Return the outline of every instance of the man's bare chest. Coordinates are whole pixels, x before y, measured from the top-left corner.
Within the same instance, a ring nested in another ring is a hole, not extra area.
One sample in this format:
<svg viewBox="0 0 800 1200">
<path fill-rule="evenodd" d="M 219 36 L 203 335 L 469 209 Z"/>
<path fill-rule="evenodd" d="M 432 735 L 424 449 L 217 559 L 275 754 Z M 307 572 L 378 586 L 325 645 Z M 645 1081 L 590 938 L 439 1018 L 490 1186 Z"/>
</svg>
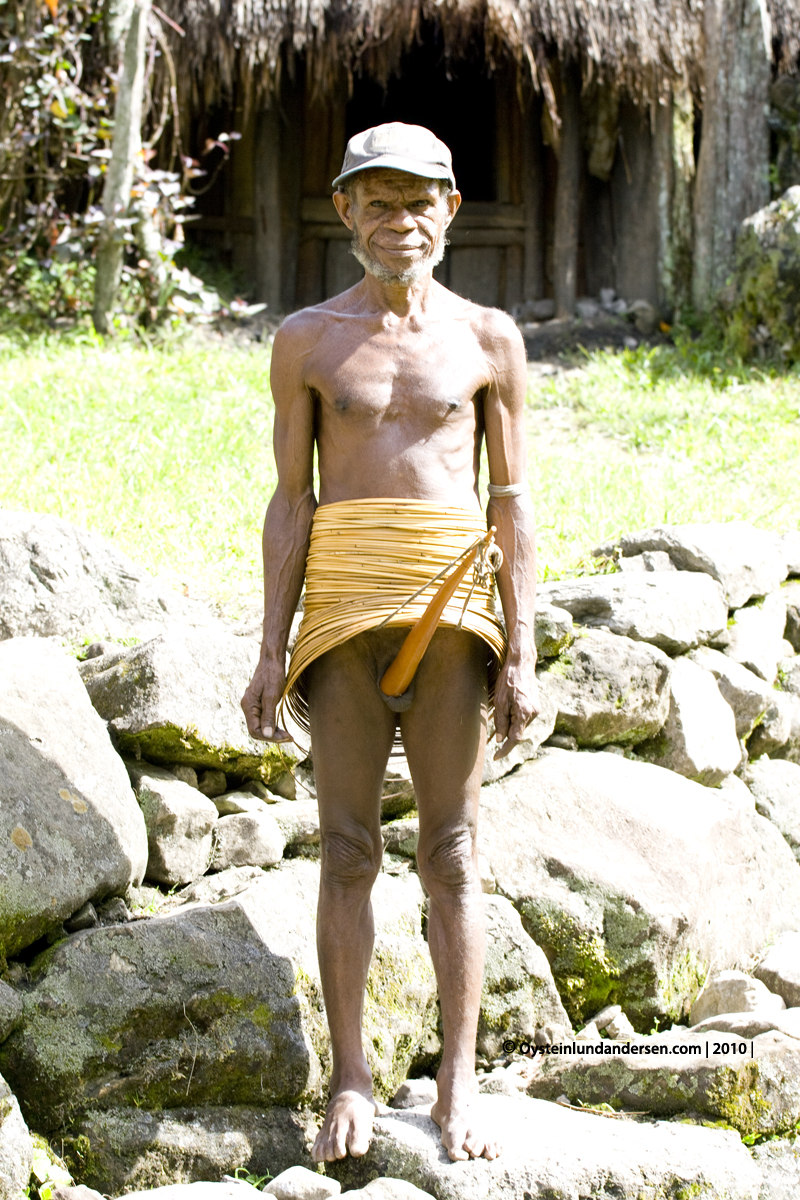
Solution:
<svg viewBox="0 0 800 1200">
<path fill-rule="evenodd" d="M 474 340 L 456 335 L 448 338 L 376 336 L 360 339 L 349 345 L 321 345 L 309 366 L 306 383 L 318 399 L 323 417 L 347 423 L 400 421 L 426 424 L 432 427 L 466 418 L 474 421 L 475 403 L 489 381 L 485 360 Z"/>
</svg>

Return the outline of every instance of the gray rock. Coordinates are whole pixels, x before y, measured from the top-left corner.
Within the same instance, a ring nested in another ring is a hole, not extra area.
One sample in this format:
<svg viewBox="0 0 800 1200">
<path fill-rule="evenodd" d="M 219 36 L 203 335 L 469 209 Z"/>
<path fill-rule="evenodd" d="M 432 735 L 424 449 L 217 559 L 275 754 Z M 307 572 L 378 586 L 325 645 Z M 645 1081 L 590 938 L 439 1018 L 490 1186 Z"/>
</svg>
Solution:
<svg viewBox="0 0 800 1200">
<path fill-rule="evenodd" d="M 529 761 L 537 756 L 540 747 L 553 733 L 557 715 L 557 704 L 549 686 L 549 679 L 540 681 L 540 712 L 527 728 L 523 739 L 518 743 L 501 759 L 495 759 L 494 755 L 498 748 L 495 736 L 494 717 L 490 717 L 482 780 L 482 784 L 492 783 L 510 773 L 523 762 Z"/>
<path fill-rule="evenodd" d="M 531 1197 L 545 1197 L 549 1200 L 569 1200 L 601 1194 L 623 1197 L 689 1195 L 725 1196 L 727 1200 L 753 1200 L 759 1176 L 737 1133 L 660 1122 L 644 1123 L 610 1120 L 521 1097 L 486 1096 L 478 1100 L 483 1117 L 501 1132 L 506 1146 L 499 1159 L 450 1162 L 440 1143 L 439 1131 L 427 1115 L 413 1111 L 376 1117 L 372 1143 L 365 1158 L 349 1158 L 326 1168 L 348 1188 L 361 1184 L 374 1174 L 400 1176 L 436 1196 L 438 1200 L 524 1200 Z"/>
<path fill-rule="evenodd" d="M 773 690 L 763 716 L 756 726 L 747 742 L 747 748 L 750 759 L 755 759 L 778 752 L 790 740 L 793 723 L 793 702 L 795 697 Z"/>
<path fill-rule="evenodd" d="M 184 764 L 176 763 L 172 763 L 168 765 L 168 769 L 182 782 L 193 788 L 198 788 L 198 781 L 197 772 L 191 767 Z"/>
<path fill-rule="evenodd" d="M 612 755 L 547 749 L 540 759 L 482 790 L 478 842 L 497 880 L 498 889 L 520 912 L 525 929 L 548 957 L 559 993 L 574 1024 L 578 1024 L 609 1002 L 620 1003 L 637 1028 L 649 1030 L 657 1017 L 677 1019 L 698 993 L 711 961 L 722 970 L 748 958 L 763 945 L 764 931 L 800 928 L 800 872 L 788 846 L 768 821 L 727 801 L 720 794 L 660 768 Z"/>
<path fill-rule="evenodd" d="M 783 637 L 786 624 L 786 604 L 780 592 L 765 597 L 761 604 L 754 604 L 734 611 L 728 630 L 730 641 L 723 652 L 746 667 L 771 685 L 776 680 L 778 663 L 783 656 Z"/>
<path fill-rule="evenodd" d="M 796 653 L 800 653 L 800 580 L 790 580 L 781 590 L 781 595 L 787 604 L 787 618 L 784 633 L 785 638 L 790 642 Z"/>
<path fill-rule="evenodd" d="M 85 929 L 95 927 L 99 922 L 98 915 L 94 905 L 88 901 L 64 922 L 64 928 L 67 933 L 75 933 Z"/>
<path fill-rule="evenodd" d="M 663 571 L 668 570 L 673 571 L 677 570 L 668 554 L 663 551 L 646 551 L 641 554 L 625 557 L 621 557 L 618 561 L 618 567 L 621 572 Z"/>
<path fill-rule="evenodd" d="M 104 1200 L 103 1195 L 97 1191 L 83 1185 L 74 1186 L 56 1185 L 52 1189 L 51 1195 L 51 1200 Z"/>
<path fill-rule="evenodd" d="M 276 1174 L 298 1162 L 312 1167 L 307 1146 L 313 1130 L 313 1118 L 308 1112 L 261 1106 L 257 1108 L 242 1106 L 182 1108 L 152 1112 L 130 1107 L 93 1111 L 72 1128 L 64 1143 L 68 1152 L 80 1136 L 88 1139 L 92 1150 L 82 1177 L 87 1183 L 117 1196 L 133 1191 L 218 1179 L 243 1167 L 255 1175 Z"/>
<path fill-rule="evenodd" d="M 401 1178 L 388 1178 L 384 1177 L 373 1180 L 364 1187 L 349 1193 L 353 1200 L 431 1200 L 432 1193 L 423 1190 Z"/>
<path fill-rule="evenodd" d="M 577 316 L 582 320 L 590 320 L 598 316 L 601 310 L 599 302 L 593 298 L 587 297 L 577 299 L 575 307 Z"/>
<path fill-rule="evenodd" d="M 292 1106 L 320 1102 L 330 1051 L 317 965 L 315 922 L 319 868 L 297 859 L 261 875 L 246 891 L 223 903 L 183 905 L 166 915 L 121 926 L 89 930 L 53 947 L 33 963 L 23 1024 L 0 1046 L 0 1064 L 39 1129 L 49 1131 L 87 1111 L 137 1104 L 144 1110 L 196 1105 Z M 377 934 L 365 1008 L 364 1045 L 381 1095 L 393 1095 L 435 1020 L 435 985 L 428 951 L 420 933 L 422 892 L 416 875 L 394 878 L 382 873 L 372 891 Z"/>
<path fill-rule="evenodd" d="M 617 1018 L 622 1015 L 622 1009 L 620 1005 L 607 1005 L 593 1017 L 591 1023 L 600 1031 L 604 1030 L 608 1024 Z"/>
<path fill-rule="evenodd" d="M 606 627 L 610 632 L 653 644 L 670 654 L 680 654 L 701 644 L 713 641 L 726 630 L 728 612 L 721 586 L 706 575 L 678 571 L 603 575 L 543 584 L 538 591 L 546 600 L 571 612 L 576 621 L 584 625 Z"/>
<path fill-rule="evenodd" d="M 21 1200 L 30 1181 L 34 1146 L 17 1101 L 4 1079 L 0 1075 L 0 1200 Z"/>
<path fill-rule="evenodd" d="M 764 982 L 770 990 L 782 996 L 788 1008 L 800 1007 L 800 933 L 793 930 L 783 932 L 776 940 L 775 944 L 769 948 L 753 972 L 754 976 Z"/>
<path fill-rule="evenodd" d="M 789 733 L 785 741 L 771 752 L 773 757 L 800 764 L 800 696 L 790 693 L 775 692 L 775 696 L 779 701 L 789 722 Z"/>
<path fill-rule="evenodd" d="M 636 328 L 643 336 L 650 336 L 657 330 L 659 323 L 659 313 L 657 308 L 647 300 L 640 299 L 632 302 L 628 309 L 629 314 L 633 317 Z"/>
<path fill-rule="evenodd" d="M 795 1200 L 800 1192 L 800 1147 L 795 1138 L 769 1141 L 753 1146 L 751 1151 L 755 1164 L 761 1175 L 761 1184 L 757 1200 Z"/>
<path fill-rule="evenodd" d="M 718 788 L 719 792 L 724 795 L 726 800 L 748 812 L 752 812 L 755 808 L 754 797 L 742 779 L 736 775 L 729 775 L 723 779 Z"/>
<path fill-rule="evenodd" d="M 23 1014 L 23 1002 L 21 997 L 14 989 L 0 980 L 0 1042 L 4 1041 L 22 1022 Z"/>
<path fill-rule="evenodd" d="M 169 622 L 178 620 L 186 624 L 207 624 L 215 620 L 207 606 L 184 598 L 161 586 L 108 541 L 98 535 L 80 530 L 53 515 L 3 510 L 0 514 L 0 639 L 24 636 L 104 637 L 153 636 Z"/>
<path fill-rule="evenodd" d="M 608 1038 L 616 1040 L 627 1040 L 636 1034 L 634 1029 L 626 1014 L 622 1012 L 610 1020 L 606 1026 L 606 1034 Z"/>
<path fill-rule="evenodd" d="M 222 770 L 212 769 L 207 769 L 199 772 L 197 786 L 199 791 L 205 796 L 210 799 L 215 799 L 223 795 L 228 787 L 227 778 L 225 774 Z"/>
<path fill-rule="evenodd" d="M 212 847 L 212 831 L 217 820 L 217 810 L 213 803 L 196 789 L 179 780 L 169 771 L 147 763 L 128 760 L 126 766 L 140 807 L 144 816 L 148 838 L 148 860 L 146 879 L 171 886 L 188 883 L 203 875 L 208 866 Z"/>
<path fill-rule="evenodd" d="M 405 818 L 383 825 L 381 831 L 385 851 L 411 858 L 415 858 L 419 835 L 419 818 Z"/>
<path fill-rule="evenodd" d="M 800 695 L 800 656 L 793 656 L 790 658 L 784 658 L 779 662 L 778 671 L 778 680 L 782 689 L 796 695 Z"/>
<path fill-rule="evenodd" d="M 714 523 L 665 526 L 622 536 L 621 543 L 623 556 L 635 555 L 645 551 L 665 551 L 679 570 L 706 573 L 721 584 L 729 607 L 738 609 L 753 597 L 766 595 L 779 587 L 786 574 L 785 556 L 772 533 L 757 529 L 747 522 L 719 522 Z"/>
<path fill-rule="evenodd" d="M 529 1095 L 552 1100 L 565 1093 L 571 1103 L 594 1104 L 613 1102 L 617 1105 L 658 1115 L 672 1115 L 686 1111 L 726 1122 L 743 1136 L 787 1132 L 800 1120 L 800 1041 L 769 1031 L 752 1040 L 753 1058 L 748 1043 L 740 1043 L 746 1053 L 740 1053 L 734 1040 L 721 1042 L 724 1052 L 714 1052 L 714 1037 L 693 1034 L 679 1038 L 658 1039 L 669 1057 L 665 1060 L 662 1053 L 648 1052 L 652 1038 L 639 1043 L 601 1044 L 601 1052 L 578 1056 L 548 1057 L 528 1088 Z M 700 1053 L 680 1053 L 689 1043 L 700 1047 Z"/>
<path fill-rule="evenodd" d="M 691 1033 L 704 1033 L 711 1031 L 736 1034 L 739 1038 L 752 1039 L 763 1033 L 774 1031 L 800 1040 L 800 1008 L 773 1009 L 766 1011 L 758 1009 L 740 1013 L 728 1013 L 712 1016 L 692 1027 Z"/>
<path fill-rule="evenodd" d="M 537 677 L 558 706 L 555 732 L 574 736 L 580 746 L 598 746 L 610 743 L 633 745 L 657 734 L 667 720 L 670 704 L 669 681 L 673 664 L 664 652 L 648 644 L 595 629 L 583 629 L 566 653 L 538 668 Z"/>
<path fill-rule="evenodd" d="M 126 1193 L 124 1200 L 250 1200 L 249 1192 L 243 1192 L 243 1188 L 251 1185 L 227 1176 L 222 1182 L 199 1181 L 189 1184 L 172 1184 L 156 1188 Z"/>
<path fill-rule="evenodd" d="M 775 824 L 791 848 L 796 857 L 800 862 L 800 765 L 792 762 L 762 758 L 748 764 L 745 780 L 755 799 L 757 811 Z"/>
<path fill-rule="evenodd" d="M 112 746 L 107 731 L 89 703 L 73 661 L 61 649 L 45 639 L 21 638 L 0 642 L 0 846 L 0 955 L 11 956 L 56 928 L 88 899 L 109 896 L 141 881 L 147 859 L 146 828 L 123 765 Z"/>
<path fill-rule="evenodd" d="M 669 714 L 661 732 L 656 738 L 642 743 L 636 752 L 646 760 L 707 786 L 715 786 L 738 767 L 742 757 L 742 751 L 737 737 L 734 713 L 722 696 L 712 674 L 684 657 L 675 660 L 670 680 Z"/>
<path fill-rule="evenodd" d="M 295 852 L 302 847 L 318 846 L 320 842 L 319 810 L 316 800 L 297 800 L 295 801 L 280 801 L 270 805 L 268 812 L 275 820 L 284 838 L 287 851 Z"/>
<path fill-rule="evenodd" d="M 428 1077 L 421 1078 L 411 1079 L 402 1084 L 390 1102 L 392 1108 L 400 1110 L 411 1108 L 430 1106 L 438 1099 L 438 1091 L 435 1079 Z"/>
<path fill-rule="evenodd" d="M 341 1186 L 337 1181 L 318 1174 L 303 1166 L 295 1165 L 283 1171 L 269 1182 L 263 1189 L 264 1194 L 274 1196 L 279 1200 L 324 1200 L 340 1194 Z"/>
<path fill-rule="evenodd" d="M 693 1026 L 721 1014 L 751 1012 L 758 1010 L 779 1012 L 787 1007 L 781 997 L 771 992 L 761 981 L 738 970 L 717 971 L 710 977 L 692 1006 L 690 1019 Z"/>
<path fill-rule="evenodd" d="M 212 797 L 212 801 L 219 816 L 226 816 L 244 813 L 262 813 L 268 811 L 265 801 L 248 790 L 236 790 Z"/>
<path fill-rule="evenodd" d="M 132 915 L 128 909 L 123 897 L 115 896 L 97 906 L 97 913 L 100 924 L 105 926 L 126 923 L 132 919 Z"/>
<path fill-rule="evenodd" d="M 253 866 L 232 866 L 221 872 L 204 876 L 181 891 L 176 898 L 179 903 L 192 903 L 211 904 L 227 900 L 247 890 L 254 880 L 261 878 L 263 873 L 262 868 Z"/>
<path fill-rule="evenodd" d="M 530 300 L 526 300 L 522 306 L 521 313 L 523 321 L 545 321 L 553 318 L 555 314 L 555 303 L 552 299 L 546 298 L 547 299 Z"/>
<path fill-rule="evenodd" d="M 561 1024 L 569 1028 L 570 1022 L 555 985 L 549 963 L 544 953 L 524 930 L 519 914 L 509 900 L 499 895 L 484 896 L 486 916 L 486 953 L 477 1046 L 479 1054 L 490 1060 L 501 1055 L 503 1041 L 509 1037 L 533 1041 L 538 1027 L 551 1023 Z"/>
<path fill-rule="evenodd" d="M 163 765 L 178 763 L 221 771 L 241 778 L 261 778 L 264 783 L 284 772 L 293 760 L 284 748 L 252 739 L 247 732 L 240 700 L 258 661 L 258 645 L 254 640 L 211 629 L 175 631 L 155 638 L 138 647 L 81 664 L 81 675 L 97 712 L 110 724 L 121 752 Z"/>
<path fill-rule="evenodd" d="M 253 866 L 262 867 L 273 866 L 281 860 L 286 842 L 278 823 L 270 813 L 266 811 L 262 813 L 241 813 L 219 818 L 214 829 L 214 847 L 211 865 L 213 870 L 223 870 L 232 866 Z"/>
<path fill-rule="evenodd" d="M 574 636 L 574 624 L 571 614 L 566 610 L 547 604 L 539 604 L 536 609 L 534 627 L 535 646 L 539 658 L 555 657 L 570 645 Z"/>
<path fill-rule="evenodd" d="M 721 651 L 704 646 L 690 652 L 687 657 L 693 662 L 713 674 L 722 697 L 730 705 L 735 717 L 737 738 L 748 739 L 758 721 L 763 717 L 772 698 L 773 690 L 763 679 Z"/>
</svg>

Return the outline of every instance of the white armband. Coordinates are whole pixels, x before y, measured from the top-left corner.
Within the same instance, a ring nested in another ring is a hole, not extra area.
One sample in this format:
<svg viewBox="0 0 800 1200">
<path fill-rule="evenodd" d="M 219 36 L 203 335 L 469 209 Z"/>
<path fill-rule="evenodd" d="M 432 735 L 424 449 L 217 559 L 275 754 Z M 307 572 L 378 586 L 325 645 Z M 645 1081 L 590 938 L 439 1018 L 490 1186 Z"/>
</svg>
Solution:
<svg viewBox="0 0 800 1200">
<path fill-rule="evenodd" d="M 528 487 L 526 483 L 503 485 L 499 485 L 488 483 L 487 490 L 490 497 L 515 497 L 524 494 L 528 491 Z"/>
</svg>

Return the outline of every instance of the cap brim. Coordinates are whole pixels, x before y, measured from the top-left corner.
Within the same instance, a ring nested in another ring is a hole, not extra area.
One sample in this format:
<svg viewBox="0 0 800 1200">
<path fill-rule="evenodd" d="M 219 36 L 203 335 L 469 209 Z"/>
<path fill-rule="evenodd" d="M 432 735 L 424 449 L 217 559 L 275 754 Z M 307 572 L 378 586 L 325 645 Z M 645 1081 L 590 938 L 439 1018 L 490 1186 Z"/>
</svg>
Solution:
<svg viewBox="0 0 800 1200">
<path fill-rule="evenodd" d="M 404 173 L 418 176 L 422 178 L 444 180 L 448 181 L 451 187 L 456 188 L 454 174 L 443 164 L 423 163 L 398 156 L 388 155 L 379 156 L 352 168 L 336 177 L 331 183 L 334 188 L 338 188 L 343 182 L 364 171 L 381 168 L 398 170 Z"/>
</svg>

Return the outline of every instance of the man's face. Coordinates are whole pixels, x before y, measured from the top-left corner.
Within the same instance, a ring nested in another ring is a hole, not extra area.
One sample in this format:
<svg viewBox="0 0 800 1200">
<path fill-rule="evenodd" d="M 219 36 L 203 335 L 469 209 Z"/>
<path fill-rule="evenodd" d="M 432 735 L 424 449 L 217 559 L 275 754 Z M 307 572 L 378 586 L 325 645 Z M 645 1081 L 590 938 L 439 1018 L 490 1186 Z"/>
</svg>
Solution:
<svg viewBox="0 0 800 1200">
<path fill-rule="evenodd" d="M 334 202 L 344 222 L 353 232 L 352 250 L 355 256 L 368 272 L 384 283 L 408 286 L 430 273 L 443 256 L 445 247 L 445 233 L 460 203 L 459 192 L 442 195 L 438 181 L 421 178 L 401 171 L 381 168 L 365 170 L 355 178 L 349 196 L 342 192 L 334 194 Z"/>
</svg>

